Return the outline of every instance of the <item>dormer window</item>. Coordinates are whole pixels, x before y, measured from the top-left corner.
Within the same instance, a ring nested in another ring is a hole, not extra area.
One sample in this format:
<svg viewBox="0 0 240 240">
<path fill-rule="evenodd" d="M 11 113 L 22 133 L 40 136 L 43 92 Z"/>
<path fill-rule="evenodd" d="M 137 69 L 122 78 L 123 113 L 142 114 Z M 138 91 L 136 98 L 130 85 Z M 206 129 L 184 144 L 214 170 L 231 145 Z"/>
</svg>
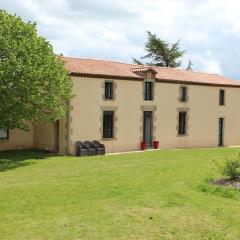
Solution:
<svg viewBox="0 0 240 240">
<path fill-rule="evenodd" d="M 137 75 L 143 78 L 148 79 L 154 79 L 157 73 L 157 71 L 153 68 L 149 66 L 138 66 L 140 67 L 132 68 L 131 71 L 132 72 Z"/>
</svg>

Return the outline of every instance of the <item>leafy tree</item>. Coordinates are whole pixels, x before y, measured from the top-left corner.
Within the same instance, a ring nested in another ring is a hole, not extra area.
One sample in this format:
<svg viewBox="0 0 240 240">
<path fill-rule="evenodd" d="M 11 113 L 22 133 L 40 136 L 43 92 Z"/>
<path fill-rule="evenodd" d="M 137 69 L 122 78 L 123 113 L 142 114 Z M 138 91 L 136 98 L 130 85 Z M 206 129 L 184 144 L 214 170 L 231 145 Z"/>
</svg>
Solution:
<svg viewBox="0 0 240 240">
<path fill-rule="evenodd" d="M 36 24 L 31 22 L 25 23 L 21 18 L 14 15 L 9 15 L 6 11 L 0 10 L 0 98 L 0 128 L 17 128 L 27 130 L 30 122 L 34 122 L 38 120 L 47 121 L 52 121 L 56 120 L 65 114 L 66 108 L 66 101 L 72 97 L 71 88 L 68 73 L 64 66 L 64 62 L 54 54 L 52 46 L 44 38 L 37 35 Z"/>
<path fill-rule="evenodd" d="M 148 65 L 160 66 L 165 67 L 174 67 L 172 68 L 180 67 L 182 64 L 180 58 L 184 56 L 185 50 L 180 50 L 180 40 L 175 43 L 171 44 L 157 37 L 157 35 L 152 33 L 148 31 L 147 34 L 147 41 L 145 45 L 145 49 L 147 53 L 146 55 L 141 58 L 144 59 L 149 59 L 152 61 L 149 63 L 145 63 Z M 133 58 L 134 63 L 142 65 L 143 63 L 135 58 Z"/>
</svg>

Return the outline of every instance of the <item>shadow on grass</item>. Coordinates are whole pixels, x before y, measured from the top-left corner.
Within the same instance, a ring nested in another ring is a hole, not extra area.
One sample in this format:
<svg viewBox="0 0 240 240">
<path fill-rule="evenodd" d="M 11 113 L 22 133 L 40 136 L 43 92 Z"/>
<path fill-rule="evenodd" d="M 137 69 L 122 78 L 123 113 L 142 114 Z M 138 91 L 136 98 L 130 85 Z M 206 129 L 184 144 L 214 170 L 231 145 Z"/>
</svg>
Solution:
<svg viewBox="0 0 240 240">
<path fill-rule="evenodd" d="M 11 170 L 20 167 L 22 167 L 30 165 L 35 164 L 35 162 L 29 161 L 26 160 L 40 160 L 50 156 L 52 155 L 47 154 L 40 150 L 15 150 L 13 151 L 6 151 L 0 152 L 0 172 Z"/>
</svg>

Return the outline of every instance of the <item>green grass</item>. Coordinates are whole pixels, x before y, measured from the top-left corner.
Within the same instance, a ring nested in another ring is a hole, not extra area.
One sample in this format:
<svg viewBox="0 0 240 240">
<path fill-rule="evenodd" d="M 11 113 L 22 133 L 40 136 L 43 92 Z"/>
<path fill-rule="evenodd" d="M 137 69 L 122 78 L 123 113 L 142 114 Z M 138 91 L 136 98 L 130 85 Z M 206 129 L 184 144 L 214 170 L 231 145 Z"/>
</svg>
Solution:
<svg viewBox="0 0 240 240">
<path fill-rule="evenodd" d="M 101 239 L 105 240 L 126 239 L 140 240 L 161 239 L 193 240 L 198 239 L 240 240 L 240 193 L 236 190 L 210 186 L 206 179 L 218 176 L 217 171 L 214 167 L 213 159 L 224 159 L 240 152 L 238 148 L 220 149 L 172 150 L 84 158 L 70 157 L 48 156 L 36 151 L 0 152 L 0 239 L 7 240 L 44 240 Z"/>
</svg>

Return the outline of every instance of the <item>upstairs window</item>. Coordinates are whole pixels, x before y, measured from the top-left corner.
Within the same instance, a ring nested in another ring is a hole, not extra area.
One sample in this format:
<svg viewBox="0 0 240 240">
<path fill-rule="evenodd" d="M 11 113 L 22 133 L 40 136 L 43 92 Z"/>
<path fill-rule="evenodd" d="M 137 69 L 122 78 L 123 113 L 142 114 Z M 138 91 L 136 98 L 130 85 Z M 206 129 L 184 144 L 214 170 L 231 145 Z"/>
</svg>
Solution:
<svg viewBox="0 0 240 240">
<path fill-rule="evenodd" d="M 113 138 L 114 134 L 114 111 L 104 111 L 103 114 L 103 138 Z"/>
<path fill-rule="evenodd" d="M 153 100 L 153 82 L 145 82 L 145 87 L 144 96 L 144 100 L 151 101 L 149 100 Z"/>
<path fill-rule="evenodd" d="M 187 100 L 187 87 L 182 86 L 181 88 L 180 86 L 180 101 L 182 102 L 186 102 Z"/>
<path fill-rule="evenodd" d="M 0 129 L 0 139 L 8 139 L 8 129 Z"/>
<path fill-rule="evenodd" d="M 113 82 L 105 82 L 105 99 L 113 99 Z"/>
<path fill-rule="evenodd" d="M 219 93 L 219 105 L 225 105 L 225 90 L 221 89 Z"/>
<path fill-rule="evenodd" d="M 186 118 L 187 112 L 183 111 L 182 111 L 180 112 L 179 113 L 179 117 L 178 121 L 179 119 L 178 126 L 178 135 L 186 135 Z"/>
</svg>

